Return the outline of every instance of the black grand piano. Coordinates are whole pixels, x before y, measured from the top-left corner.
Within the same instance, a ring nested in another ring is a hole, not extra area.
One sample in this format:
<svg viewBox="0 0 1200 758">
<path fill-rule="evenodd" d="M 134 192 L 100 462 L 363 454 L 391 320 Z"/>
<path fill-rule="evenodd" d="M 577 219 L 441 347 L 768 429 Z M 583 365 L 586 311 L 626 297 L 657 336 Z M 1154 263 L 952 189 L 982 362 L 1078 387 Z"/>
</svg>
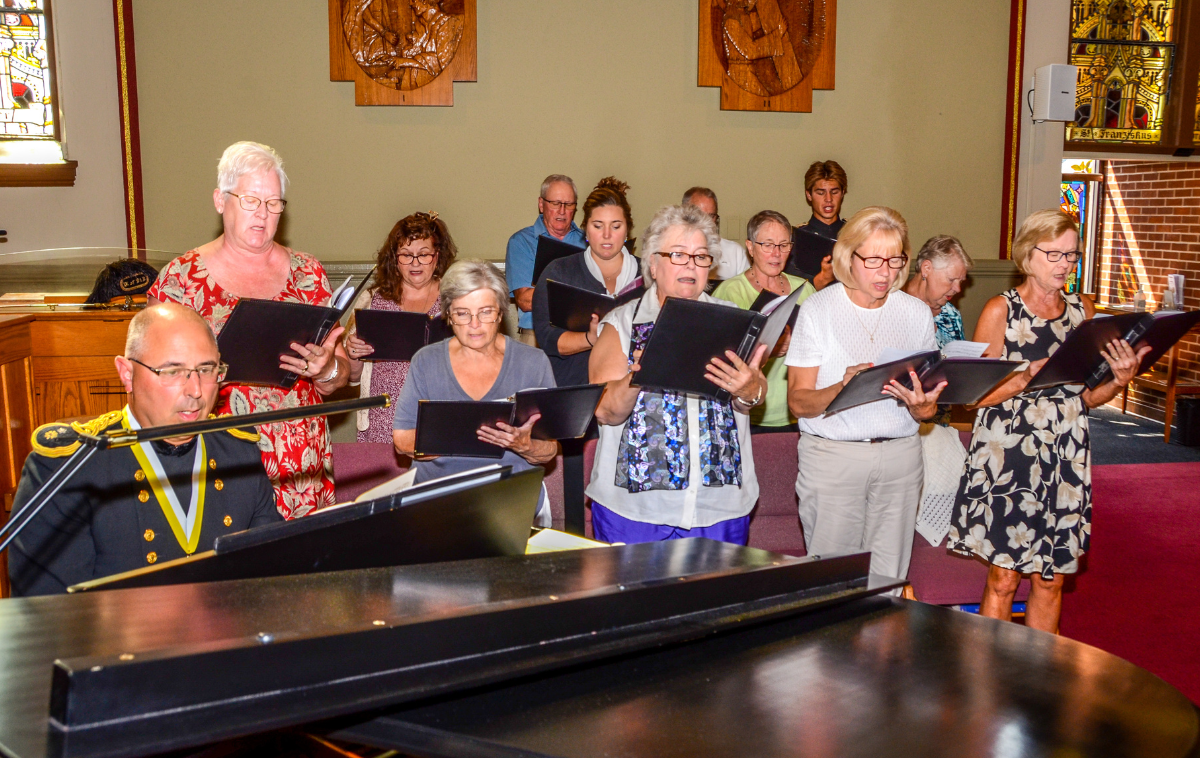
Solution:
<svg viewBox="0 0 1200 758">
<path fill-rule="evenodd" d="M 535 472 L 494 472 L 447 491 L 429 487 L 353 506 L 332 514 L 245 533 L 198 560 L 79 587 L 73 595 L 0 600 L 0 753 L 15 758 L 104 758 L 119 756 L 426 756 L 431 758 L 753 756 L 792 758 L 891 756 L 1199 756 L 1197 709 L 1178 690 L 1125 660 L 1065 638 L 889 595 L 904 582 L 868 574 L 869 554 L 797 558 L 701 539 L 523 555 L 524 538 L 512 540 L 512 519 L 531 520 L 541 479 Z M 405 539 L 407 519 L 441 519 L 437 540 Z"/>
</svg>

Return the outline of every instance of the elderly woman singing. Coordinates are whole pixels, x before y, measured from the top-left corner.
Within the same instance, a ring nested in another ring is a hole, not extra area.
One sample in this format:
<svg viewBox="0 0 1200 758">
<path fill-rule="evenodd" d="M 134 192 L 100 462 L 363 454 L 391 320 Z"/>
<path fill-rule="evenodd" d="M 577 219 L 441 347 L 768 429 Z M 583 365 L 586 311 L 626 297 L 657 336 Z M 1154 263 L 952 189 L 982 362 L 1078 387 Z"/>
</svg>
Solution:
<svg viewBox="0 0 1200 758">
<path fill-rule="evenodd" d="M 601 428 L 588 494 L 592 499 L 592 523 L 597 539 L 608 542 L 645 542 L 687 537 L 705 537 L 740 544 L 747 542 L 749 514 L 759 495 L 749 433 L 749 411 L 764 400 L 767 382 L 760 368 L 768 346 L 760 346 L 747 364 L 730 351 L 709 361 L 707 379 L 733 396 L 732 402 L 722 402 L 696 395 L 639 388 L 631 383 L 632 372 L 639 369 L 638 360 L 667 296 L 733 305 L 703 294 L 708 272 L 721 243 L 712 217 L 692 206 L 669 206 L 659 211 L 644 232 L 643 277 L 652 283 L 644 297 L 613 310 L 601 322 L 599 335 L 589 361 L 590 381 L 608 383 L 596 416 Z"/>
<path fill-rule="evenodd" d="M 174 301 L 196 310 L 218 336 L 239 299 L 244 297 L 327 305 L 332 294 L 323 267 L 315 258 L 276 243 L 274 238 L 286 201 L 287 178 L 279 155 L 269 147 L 253 142 L 238 142 L 226 149 L 218 165 L 218 186 L 212 195 L 216 211 L 222 217 L 223 233 L 214 240 L 180 256 L 164 267 L 149 294 L 152 301 Z M 335 503 L 332 473 L 332 454 L 326 418 L 316 417 L 260 427 L 260 447 L 264 467 L 275 488 L 279 512 L 286 518 L 294 518 Z M 290 391 L 271 386 L 223 385 L 216 412 L 242 414 L 320 403 L 322 397 L 345 385 L 349 372 L 348 358 L 337 342 L 344 329 L 335 326 L 322 344 L 290 345 L 295 355 L 280 355 L 280 367 L 301 377 Z"/>
</svg>

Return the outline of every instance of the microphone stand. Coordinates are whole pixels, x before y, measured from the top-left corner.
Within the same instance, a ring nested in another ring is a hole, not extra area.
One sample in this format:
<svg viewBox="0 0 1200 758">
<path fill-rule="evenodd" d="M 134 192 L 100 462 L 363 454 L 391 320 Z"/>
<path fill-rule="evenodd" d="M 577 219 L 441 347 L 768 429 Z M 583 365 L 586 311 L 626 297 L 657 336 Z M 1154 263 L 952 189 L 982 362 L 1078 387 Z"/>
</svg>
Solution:
<svg viewBox="0 0 1200 758">
<path fill-rule="evenodd" d="M 93 435 L 72 430 L 81 445 L 20 509 L 13 512 L 7 523 L 0 527 L 0 553 L 7 549 L 9 545 L 73 476 L 81 469 L 97 450 L 127 447 L 144 442 L 281 422 L 326 415 L 331 415 L 372 408 L 390 406 L 390 396 L 382 395 L 244 415 L 232 415 L 186 423 L 139 429 L 135 430 L 122 428 Z"/>
</svg>

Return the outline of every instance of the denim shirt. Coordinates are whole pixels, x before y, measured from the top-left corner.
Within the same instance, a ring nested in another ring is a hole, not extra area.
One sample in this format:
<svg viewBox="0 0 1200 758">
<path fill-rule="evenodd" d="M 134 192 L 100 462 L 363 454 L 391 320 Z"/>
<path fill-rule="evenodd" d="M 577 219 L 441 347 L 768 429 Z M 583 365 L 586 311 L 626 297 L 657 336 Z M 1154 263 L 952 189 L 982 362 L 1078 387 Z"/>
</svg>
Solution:
<svg viewBox="0 0 1200 758">
<path fill-rule="evenodd" d="M 505 273 L 510 295 L 518 289 L 534 286 L 533 277 L 538 238 L 549 233 L 540 214 L 533 225 L 522 229 L 514 233 L 507 243 L 505 263 Z M 586 247 L 586 238 L 578 226 L 573 221 L 570 230 L 562 241 L 578 247 Z M 518 327 L 526 329 L 533 329 L 532 313 L 518 310 Z"/>
</svg>

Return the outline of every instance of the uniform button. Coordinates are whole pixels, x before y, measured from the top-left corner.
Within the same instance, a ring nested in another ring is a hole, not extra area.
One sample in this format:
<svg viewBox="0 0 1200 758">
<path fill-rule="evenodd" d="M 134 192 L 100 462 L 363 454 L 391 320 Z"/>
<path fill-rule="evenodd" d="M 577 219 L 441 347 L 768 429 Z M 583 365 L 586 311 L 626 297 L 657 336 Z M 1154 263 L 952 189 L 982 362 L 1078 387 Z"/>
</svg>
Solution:
<svg viewBox="0 0 1200 758">
<path fill-rule="evenodd" d="M 218 491 L 223 490 L 224 485 L 222 479 L 216 479 L 214 482 L 214 488 Z"/>
<path fill-rule="evenodd" d="M 141 490 L 137 496 L 139 501 L 143 503 L 147 502 L 149 498 L 149 494 L 146 490 Z"/>
<path fill-rule="evenodd" d="M 223 524 L 227 527 L 230 527 L 232 524 L 232 519 L 230 515 L 226 515 L 223 520 Z"/>
<path fill-rule="evenodd" d="M 155 563 L 157 559 L 157 555 L 156 552 L 149 552 L 146 557 L 148 563 L 151 564 Z"/>
<path fill-rule="evenodd" d="M 144 533 L 144 539 L 149 542 L 153 540 L 155 536 L 153 530 L 147 529 Z"/>
<path fill-rule="evenodd" d="M 209 467 L 211 470 L 215 470 L 217 465 L 215 459 L 210 459 L 209 462 Z"/>
<path fill-rule="evenodd" d="M 135 480 L 139 482 L 146 480 L 146 476 L 142 469 L 137 469 L 134 474 Z"/>
</svg>

